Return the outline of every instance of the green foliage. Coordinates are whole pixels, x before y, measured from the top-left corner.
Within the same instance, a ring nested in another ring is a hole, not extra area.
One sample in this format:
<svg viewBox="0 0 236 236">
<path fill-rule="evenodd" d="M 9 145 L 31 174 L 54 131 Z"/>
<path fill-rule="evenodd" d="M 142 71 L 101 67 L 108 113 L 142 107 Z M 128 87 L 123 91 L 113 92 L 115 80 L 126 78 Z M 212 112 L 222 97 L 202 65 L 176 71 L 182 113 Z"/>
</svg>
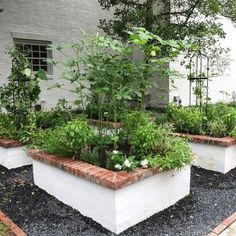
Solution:
<svg viewBox="0 0 236 236">
<path fill-rule="evenodd" d="M 209 104 L 207 110 L 207 114 L 205 111 L 201 111 L 198 107 L 179 107 L 172 105 L 167 106 L 168 121 L 172 123 L 174 127 L 177 132 L 181 132 L 193 134 L 204 134 L 209 135 L 215 137 L 223 137 L 231 134 L 231 132 L 236 126 L 236 112 L 235 108 L 227 104 L 221 103 L 215 104 Z"/>
<path fill-rule="evenodd" d="M 24 124 L 20 124 L 20 126 L 19 128 L 15 126 L 15 122 L 13 117 L 8 115 L 9 114 L 1 113 L 0 116 L 0 137 L 9 139 L 18 140 L 24 142 L 29 142 L 31 138 L 31 136 L 35 134 L 36 130 L 36 121 L 35 114 L 33 113 L 28 114 L 26 118 L 27 120 L 24 121 Z"/>
<path fill-rule="evenodd" d="M 168 138 L 168 142 L 169 144 L 167 149 L 166 150 L 165 155 L 161 156 L 160 155 L 156 155 L 151 161 L 149 156 L 149 158 L 151 165 L 149 166 L 155 167 L 159 167 L 163 169 L 163 170 L 178 169 L 182 168 L 186 165 L 190 165 L 192 160 L 192 152 L 190 148 L 186 142 L 183 139 L 179 138 Z"/>
<path fill-rule="evenodd" d="M 8 78 L 8 83 L 0 87 L 0 107 L 5 108 L 7 112 L 11 115 L 15 117 L 15 126 L 20 129 L 21 123 L 25 122 L 27 114 L 31 112 L 33 107 L 39 98 L 40 91 L 39 80 L 42 79 L 46 79 L 45 71 L 41 70 L 34 74 L 30 68 L 30 64 L 23 54 L 16 49 L 10 49 L 8 52 L 12 59 L 12 67 L 10 76 Z"/>
<path fill-rule="evenodd" d="M 113 13 L 115 15 L 110 19 L 100 19 L 100 23 L 99 27 L 103 29 L 105 33 L 115 38 L 121 38 L 127 41 L 128 37 L 125 31 L 130 29 L 130 27 L 144 27 L 153 33 L 158 35 L 164 39 L 168 40 L 177 39 L 186 39 L 191 42 L 194 42 L 200 46 L 202 53 L 211 56 L 212 61 L 216 66 L 219 71 L 221 68 L 219 62 L 223 65 L 226 60 L 219 60 L 219 58 L 224 58 L 227 49 L 223 49 L 220 45 L 220 39 L 225 37 L 223 26 L 218 19 L 219 15 L 225 16 L 236 22 L 236 2 L 233 0 L 205 0 L 201 1 L 197 0 L 177 0 L 173 1 L 165 0 L 146 0 L 142 1 L 138 0 L 123 0 L 119 1 L 109 0 L 98 0 L 103 9 Z"/>
<path fill-rule="evenodd" d="M 208 123 L 208 127 L 206 128 L 208 128 L 207 132 L 210 136 L 217 137 L 223 137 L 227 135 L 228 133 L 227 125 L 225 124 L 223 120 L 219 119 L 214 119 L 216 120 L 211 121 Z"/>
<path fill-rule="evenodd" d="M 53 109 L 50 111 L 46 111 L 48 112 L 42 111 L 36 113 L 37 125 L 38 128 L 46 129 L 47 128 L 52 128 L 58 126 L 60 126 L 72 120 L 73 119 L 73 115 L 71 112 L 64 110 L 57 109 Z"/>
<path fill-rule="evenodd" d="M 168 105 L 166 109 L 169 121 L 172 122 L 174 127 L 177 132 L 181 132 L 195 134 L 203 134 L 203 126 L 204 116 L 202 112 L 197 108 L 191 107 L 179 107 L 172 105 Z"/>
<path fill-rule="evenodd" d="M 134 28 L 126 33 L 129 35 L 130 40 L 126 43 L 106 37 L 97 35 L 85 35 L 83 40 L 76 44 L 61 46 L 55 48 L 65 56 L 65 61 L 60 62 L 50 61 L 55 64 L 62 64 L 65 68 L 62 78 L 68 82 L 73 84 L 75 89 L 69 91 L 78 95 L 76 103 L 83 112 L 91 113 L 100 120 L 112 120 L 115 122 L 120 119 L 120 110 L 135 109 L 145 110 L 145 101 L 146 95 L 149 89 L 158 86 L 153 80 L 152 76 L 154 72 L 158 72 L 159 76 L 163 78 L 167 78 L 172 73 L 165 65 L 173 59 L 178 56 L 181 51 L 192 46 L 185 43 L 184 41 L 164 40 L 156 35 L 149 32 L 143 28 Z M 133 61 L 132 56 L 138 46 L 144 57 Z M 69 49 L 75 53 L 73 57 L 66 56 L 65 51 Z M 52 87 L 65 89 L 62 84 L 57 84 Z M 136 105 L 132 106 L 132 101 L 137 101 Z M 104 112 L 108 113 L 108 117 L 104 117 Z"/>
<path fill-rule="evenodd" d="M 95 135 L 92 129 L 88 124 L 85 118 L 81 117 L 74 120 L 64 125 L 55 127 L 55 129 L 48 129 L 39 133 L 32 141 L 29 147 L 43 150 L 43 151 L 51 153 L 62 156 L 67 156 L 75 158 L 79 157 L 82 149 L 87 147 L 94 139 Z"/>
<path fill-rule="evenodd" d="M 140 125 L 133 131 L 130 139 L 130 143 L 132 148 L 132 153 L 137 155 L 139 156 L 143 156 L 148 155 L 154 152 L 163 155 L 165 151 L 165 137 L 168 136 L 168 133 L 170 131 L 160 126 L 158 128 L 155 124 L 151 123 L 149 123 L 144 125 Z"/>
</svg>

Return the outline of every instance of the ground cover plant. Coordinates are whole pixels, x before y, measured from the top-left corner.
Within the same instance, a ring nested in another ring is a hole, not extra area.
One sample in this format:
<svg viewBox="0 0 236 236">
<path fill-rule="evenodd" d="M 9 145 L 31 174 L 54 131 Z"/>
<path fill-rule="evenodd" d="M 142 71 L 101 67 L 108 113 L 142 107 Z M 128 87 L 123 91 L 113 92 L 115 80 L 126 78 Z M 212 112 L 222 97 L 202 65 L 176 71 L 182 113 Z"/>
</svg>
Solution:
<svg viewBox="0 0 236 236">
<path fill-rule="evenodd" d="M 180 132 L 192 134 L 196 134 L 209 135 L 215 137 L 222 137 L 230 135 L 236 138 L 235 133 L 236 127 L 236 109 L 230 105 L 222 103 L 218 103 L 216 104 L 209 104 L 206 111 L 205 109 L 201 110 L 198 106 L 188 107 L 180 107 L 173 105 L 168 105 L 166 110 L 167 112 L 167 121 L 172 123 L 174 127 L 176 132 Z"/>
</svg>

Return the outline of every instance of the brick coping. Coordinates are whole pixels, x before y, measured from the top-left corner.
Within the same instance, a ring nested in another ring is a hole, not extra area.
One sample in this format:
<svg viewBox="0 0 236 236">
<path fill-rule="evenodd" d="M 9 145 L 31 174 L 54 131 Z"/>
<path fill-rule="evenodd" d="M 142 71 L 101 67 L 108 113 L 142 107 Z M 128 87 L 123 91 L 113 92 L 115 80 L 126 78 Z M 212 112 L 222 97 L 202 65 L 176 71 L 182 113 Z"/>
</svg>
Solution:
<svg viewBox="0 0 236 236">
<path fill-rule="evenodd" d="M 233 138 L 229 136 L 221 138 L 214 137 L 202 135 L 195 135 L 183 133 L 174 133 L 174 135 L 185 138 L 188 138 L 190 142 L 206 144 L 217 145 L 217 146 L 228 147 L 236 144 L 236 139 Z"/>
<path fill-rule="evenodd" d="M 221 232 L 222 233 L 234 223 L 236 222 L 236 212 L 234 213 L 229 217 L 226 219 L 211 231 L 208 235 L 209 236 L 220 236 Z"/>
<path fill-rule="evenodd" d="M 109 170 L 90 164 L 83 162 L 79 160 L 73 160 L 69 158 L 56 156 L 51 154 L 45 153 L 35 150 L 29 150 L 27 155 L 36 160 L 44 163 L 58 168 L 67 172 L 71 174 L 85 179 L 91 182 L 95 183 L 104 187 L 109 188 L 115 190 L 123 188 L 127 186 L 135 183 L 141 180 L 152 176 L 157 174 L 162 171 L 158 168 L 150 168 L 146 169 L 138 168 L 133 172 L 129 172 L 123 171 L 116 172 Z"/>
<path fill-rule="evenodd" d="M 103 121 L 102 121 L 95 119 L 88 119 L 89 123 L 92 125 L 100 125 L 106 127 L 114 128 L 115 130 L 115 128 L 118 129 L 123 127 L 123 123 L 119 122 Z"/>
<path fill-rule="evenodd" d="M 27 234 L 22 230 L 11 220 L 2 212 L 0 210 L 0 222 L 1 222 L 7 227 L 9 227 L 9 230 L 16 236 L 27 236 Z"/>
<path fill-rule="evenodd" d="M 15 140 L 3 138 L 0 138 L 0 146 L 5 147 L 3 148 L 8 148 L 19 147 L 24 145 L 22 142 Z"/>
</svg>

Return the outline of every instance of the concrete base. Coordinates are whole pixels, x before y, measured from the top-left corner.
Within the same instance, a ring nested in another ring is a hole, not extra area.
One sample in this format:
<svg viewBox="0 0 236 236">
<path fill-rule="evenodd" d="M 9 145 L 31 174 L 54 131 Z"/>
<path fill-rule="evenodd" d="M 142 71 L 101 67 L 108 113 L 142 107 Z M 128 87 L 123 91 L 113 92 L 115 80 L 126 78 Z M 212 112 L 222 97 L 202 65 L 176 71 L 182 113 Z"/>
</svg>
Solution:
<svg viewBox="0 0 236 236">
<path fill-rule="evenodd" d="M 208 170 L 219 172 L 224 174 L 233 169 L 236 167 L 236 145 L 234 145 L 227 147 L 219 146 L 210 144 L 206 144 L 189 142 L 190 145 L 194 154 L 196 155 L 196 159 L 194 160 L 192 164 Z"/>
<path fill-rule="evenodd" d="M 169 171 L 163 172 L 142 180 L 138 182 L 117 190 L 110 189 L 76 176 L 70 174 L 62 170 L 35 160 L 33 160 L 33 171 L 35 184 L 64 203 L 78 210 L 82 214 L 93 219 L 104 227 L 113 232 L 118 234 L 130 227 L 146 219 L 154 214 L 163 210 L 174 204 L 181 199 L 188 195 L 190 191 L 190 166 L 186 167 L 178 171 Z"/>
<path fill-rule="evenodd" d="M 32 159 L 27 156 L 27 153 L 25 149 L 25 146 L 22 146 L 18 147 L 12 147 L 10 148 L 0 147 L 0 164 L 8 169 L 12 169 L 25 166 L 27 165 L 31 165 L 32 163 Z"/>
</svg>

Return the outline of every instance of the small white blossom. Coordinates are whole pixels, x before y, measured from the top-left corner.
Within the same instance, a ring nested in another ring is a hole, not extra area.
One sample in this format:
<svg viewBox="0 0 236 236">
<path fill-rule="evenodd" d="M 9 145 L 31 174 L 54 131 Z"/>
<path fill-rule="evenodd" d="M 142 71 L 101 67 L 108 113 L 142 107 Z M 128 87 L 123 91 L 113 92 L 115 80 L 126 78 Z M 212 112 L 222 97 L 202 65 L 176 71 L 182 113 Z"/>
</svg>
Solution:
<svg viewBox="0 0 236 236">
<path fill-rule="evenodd" d="M 143 168 L 148 168 L 148 161 L 149 160 L 145 159 L 140 162 L 140 163 Z"/>
<path fill-rule="evenodd" d="M 153 57 L 157 56 L 156 55 L 156 51 L 151 51 L 150 55 Z"/>
<path fill-rule="evenodd" d="M 120 151 L 114 150 L 113 149 L 113 154 L 118 154 L 119 152 Z"/>
<path fill-rule="evenodd" d="M 116 168 L 114 169 L 121 170 L 122 168 L 123 167 L 119 164 L 116 164 L 114 167 Z"/>
<path fill-rule="evenodd" d="M 127 158 L 124 163 L 124 166 L 128 168 L 131 167 L 131 164 L 129 160 Z"/>
</svg>

